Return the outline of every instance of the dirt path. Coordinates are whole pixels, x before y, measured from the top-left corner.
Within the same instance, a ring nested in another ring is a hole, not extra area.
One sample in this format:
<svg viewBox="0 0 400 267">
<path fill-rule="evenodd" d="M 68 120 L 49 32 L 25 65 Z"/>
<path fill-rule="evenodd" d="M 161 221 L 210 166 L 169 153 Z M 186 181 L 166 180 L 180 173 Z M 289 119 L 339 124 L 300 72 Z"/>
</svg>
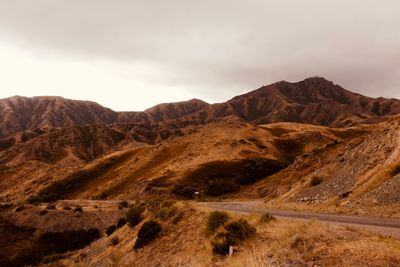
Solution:
<svg viewBox="0 0 400 267">
<path fill-rule="evenodd" d="M 395 237 L 400 239 L 400 220 L 385 219 L 381 218 L 363 217 L 345 215 L 327 214 L 318 213 L 283 210 L 278 210 L 265 208 L 261 208 L 262 201 L 249 201 L 247 202 L 207 202 L 199 203 L 200 206 L 206 207 L 212 209 L 219 210 L 232 211 L 240 213 L 262 214 L 267 213 L 279 218 L 286 218 L 306 220 L 318 220 L 324 222 L 339 224 L 360 226 L 368 229 L 377 232 Z"/>
</svg>

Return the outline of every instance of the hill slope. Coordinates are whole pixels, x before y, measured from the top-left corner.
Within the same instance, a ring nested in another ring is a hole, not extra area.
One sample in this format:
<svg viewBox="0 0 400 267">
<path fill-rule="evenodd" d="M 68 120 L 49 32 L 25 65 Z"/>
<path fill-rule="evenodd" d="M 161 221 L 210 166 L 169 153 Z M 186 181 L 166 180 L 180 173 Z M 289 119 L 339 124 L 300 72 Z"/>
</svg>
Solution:
<svg viewBox="0 0 400 267">
<path fill-rule="evenodd" d="M 31 98 L 17 96 L 0 100 L 0 139 L 7 137 L 15 133 L 30 130 L 35 130 L 41 128 L 52 128 L 59 127 L 64 128 L 77 125 L 96 124 L 133 123 L 156 123 L 168 119 L 175 119 L 193 112 L 208 105 L 207 103 L 196 99 L 188 101 L 158 105 L 143 112 L 116 112 L 91 101 L 81 101 L 65 99 L 61 97 L 35 97 Z"/>
<path fill-rule="evenodd" d="M 277 122 L 296 122 L 335 127 L 343 127 L 353 125 L 359 122 L 368 122 L 368 120 L 383 120 L 382 116 L 392 115 L 400 113 L 400 100 L 380 98 L 375 99 L 348 91 L 337 85 L 323 78 L 316 77 L 295 83 L 291 83 L 283 81 L 269 85 L 243 95 L 238 96 L 224 103 L 211 105 L 188 116 L 184 119 L 191 121 L 200 121 L 205 122 L 226 116 L 235 115 L 249 122 L 259 124 L 263 124 Z"/>
</svg>

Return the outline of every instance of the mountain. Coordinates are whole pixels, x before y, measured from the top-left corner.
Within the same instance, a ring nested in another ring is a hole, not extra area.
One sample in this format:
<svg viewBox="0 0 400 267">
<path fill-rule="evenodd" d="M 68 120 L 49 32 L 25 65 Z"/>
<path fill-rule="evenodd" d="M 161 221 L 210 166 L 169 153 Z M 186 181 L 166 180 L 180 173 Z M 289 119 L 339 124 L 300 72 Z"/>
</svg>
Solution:
<svg viewBox="0 0 400 267">
<path fill-rule="evenodd" d="M 156 123 L 168 119 L 175 119 L 193 112 L 208 105 L 207 103 L 196 99 L 182 102 L 158 105 L 143 112 L 116 112 L 110 109 L 104 107 L 94 102 L 86 101 L 71 100 L 60 97 L 34 97 L 30 98 L 17 96 L 0 100 L 0 139 L 18 132 L 43 128 L 54 128 L 59 127 L 64 128 L 78 125 L 95 124 L 136 123 Z"/>
<path fill-rule="evenodd" d="M 237 96 L 227 102 L 208 106 L 184 118 L 189 121 L 200 121 L 205 122 L 232 115 L 237 116 L 249 122 L 257 124 L 263 124 L 277 122 L 296 122 L 335 127 L 343 127 L 370 121 L 376 122 L 382 120 L 386 116 L 400 113 L 400 100 L 395 99 L 375 98 L 368 97 L 348 91 L 326 79 L 318 77 L 313 77 L 294 83 L 283 81 L 262 87 L 256 90 L 243 95 Z"/>
<path fill-rule="evenodd" d="M 318 77 L 312 77 L 296 83 L 291 83 L 283 81 L 275 83 L 236 97 L 226 102 L 212 105 L 197 99 L 182 102 L 161 104 L 141 112 L 116 112 L 93 102 L 72 100 L 56 97 L 36 97 L 30 98 L 17 96 L 0 100 L 0 139 L 9 136 L 14 133 L 41 128 L 68 127 L 77 125 L 94 124 L 136 123 L 147 124 L 164 123 L 175 128 L 181 128 L 188 125 L 203 124 L 217 119 L 234 115 L 248 122 L 259 124 L 279 122 L 295 122 L 334 127 L 344 127 L 353 125 L 357 123 L 374 123 L 385 120 L 388 115 L 400 114 L 400 100 L 368 97 L 348 91 L 326 79 Z"/>
</svg>

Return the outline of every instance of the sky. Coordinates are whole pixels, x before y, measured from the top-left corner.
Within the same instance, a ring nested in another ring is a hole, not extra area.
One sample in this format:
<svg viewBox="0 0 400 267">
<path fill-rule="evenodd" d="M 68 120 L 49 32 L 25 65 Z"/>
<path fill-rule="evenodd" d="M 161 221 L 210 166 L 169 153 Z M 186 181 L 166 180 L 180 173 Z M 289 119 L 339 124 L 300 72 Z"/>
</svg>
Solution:
<svg viewBox="0 0 400 267">
<path fill-rule="evenodd" d="M 28 96 L 55 95 L 73 99 L 91 100 L 118 111 L 143 110 L 156 104 L 199 98 L 211 103 L 226 101 L 235 96 L 281 80 L 293 82 L 314 76 L 322 76 L 349 90 L 373 97 L 379 96 L 400 98 L 400 1 L 394 0 L 203 0 L 36 0 L 0 0 L 0 99 L 16 95 Z"/>
</svg>

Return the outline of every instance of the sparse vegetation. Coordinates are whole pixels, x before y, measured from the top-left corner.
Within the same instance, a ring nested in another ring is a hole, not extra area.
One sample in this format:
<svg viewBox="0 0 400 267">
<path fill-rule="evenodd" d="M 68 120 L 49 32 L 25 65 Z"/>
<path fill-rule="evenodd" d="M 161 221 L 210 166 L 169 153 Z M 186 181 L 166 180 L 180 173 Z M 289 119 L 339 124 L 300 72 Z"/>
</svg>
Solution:
<svg viewBox="0 0 400 267">
<path fill-rule="evenodd" d="M 268 213 L 264 213 L 260 218 L 260 222 L 266 224 L 264 223 L 268 223 L 272 221 L 275 221 L 276 219 L 275 217 Z"/>
<path fill-rule="evenodd" d="M 48 209 L 52 209 L 52 210 L 56 209 L 56 205 L 53 203 L 49 203 L 46 208 Z"/>
<path fill-rule="evenodd" d="M 177 207 L 175 206 L 167 206 L 162 208 L 156 213 L 156 217 L 162 220 L 166 220 L 172 216 L 177 212 Z"/>
<path fill-rule="evenodd" d="M 129 204 L 127 201 L 122 201 L 118 203 L 118 208 L 120 209 L 127 208 Z"/>
<path fill-rule="evenodd" d="M 39 213 L 40 216 L 43 216 L 47 214 L 49 212 L 46 210 L 41 210 Z"/>
<path fill-rule="evenodd" d="M 41 262 L 44 264 L 48 264 L 53 263 L 64 258 L 64 255 L 63 254 L 53 253 L 51 254 L 50 254 L 42 258 Z"/>
<path fill-rule="evenodd" d="M 98 229 L 93 228 L 86 230 L 78 230 L 58 232 L 49 232 L 42 234 L 39 238 L 39 242 L 51 248 L 52 251 L 56 253 L 65 253 L 65 252 L 83 248 L 88 245 L 92 242 L 100 237 L 100 233 Z"/>
<path fill-rule="evenodd" d="M 395 166 L 391 172 L 392 177 L 393 176 L 397 176 L 396 175 L 400 174 L 400 165 L 396 165 L 398 166 Z"/>
<path fill-rule="evenodd" d="M 225 227 L 225 232 L 221 232 L 217 234 L 211 242 L 213 253 L 223 255 L 227 255 L 229 252 L 229 246 L 236 246 L 250 237 L 255 234 L 256 231 L 255 227 L 251 226 L 245 219 L 238 219 L 240 220 L 227 224 Z"/>
<path fill-rule="evenodd" d="M 172 192 L 174 194 L 183 197 L 187 199 L 193 199 L 195 196 L 195 192 L 199 191 L 198 189 L 192 186 L 184 185 L 180 184 L 177 184 L 173 187 Z"/>
<path fill-rule="evenodd" d="M 112 225 L 110 226 L 106 229 L 106 233 L 108 237 L 109 236 L 113 234 L 116 230 L 117 229 L 116 225 Z"/>
<path fill-rule="evenodd" d="M 346 191 L 341 193 L 340 192 L 339 197 L 343 198 L 347 198 L 351 193 L 351 191 Z"/>
<path fill-rule="evenodd" d="M 319 177 L 314 176 L 314 177 L 311 178 L 310 182 L 310 186 L 313 187 L 318 185 L 322 183 L 323 179 Z"/>
<path fill-rule="evenodd" d="M 129 209 L 126 214 L 126 219 L 130 227 L 133 227 L 140 223 L 143 219 L 143 213 L 145 210 L 145 208 L 144 207 L 140 205 L 137 205 L 130 208 Z"/>
<path fill-rule="evenodd" d="M 0 204 L 0 210 L 7 210 L 13 207 L 13 204 L 11 203 L 6 203 L 4 204 Z"/>
<path fill-rule="evenodd" d="M 26 208 L 24 206 L 20 206 L 16 208 L 15 211 L 16 212 L 20 212 L 24 210 Z"/>
<path fill-rule="evenodd" d="M 214 197 L 218 197 L 229 193 L 237 192 L 240 190 L 240 186 L 239 186 L 232 181 L 219 179 L 217 180 L 211 180 L 207 183 L 206 187 L 205 192 L 206 195 Z"/>
<path fill-rule="evenodd" d="M 83 212 L 83 208 L 81 206 L 77 206 L 76 208 L 75 206 L 74 212 L 78 212 L 79 213 Z"/>
<path fill-rule="evenodd" d="M 118 237 L 116 236 L 114 237 L 112 237 L 110 241 L 110 244 L 113 246 L 117 246 L 115 245 L 119 244 L 120 241 Z"/>
<path fill-rule="evenodd" d="M 180 211 L 176 212 L 176 213 L 172 220 L 172 223 L 176 224 L 181 221 L 184 216 L 184 212 L 183 211 Z"/>
<path fill-rule="evenodd" d="M 124 226 L 127 222 L 128 221 L 124 218 L 120 218 L 117 223 L 116 226 L 118 228 L 120 228 Z"/>
<path fill-rule="evenodd" d="M 214 233 L 218 228 L 223 226 L 227 223 L 229 219 L 229 215 L 227 213 L 218 211 L 215 211 L 211 213 L 210 214 L 207 221 L 207 231 L 210 233 Z"/>
<path fill-rule="evenodd" d="M 154 221 L 150 221 L 143 224 L 138 233 L 138 237 L 134 246 L 134 249 L 139 249 L 145 246 L 155 240 L 161 231 L 161 226 L 158 222 Z"/>
</svg>

